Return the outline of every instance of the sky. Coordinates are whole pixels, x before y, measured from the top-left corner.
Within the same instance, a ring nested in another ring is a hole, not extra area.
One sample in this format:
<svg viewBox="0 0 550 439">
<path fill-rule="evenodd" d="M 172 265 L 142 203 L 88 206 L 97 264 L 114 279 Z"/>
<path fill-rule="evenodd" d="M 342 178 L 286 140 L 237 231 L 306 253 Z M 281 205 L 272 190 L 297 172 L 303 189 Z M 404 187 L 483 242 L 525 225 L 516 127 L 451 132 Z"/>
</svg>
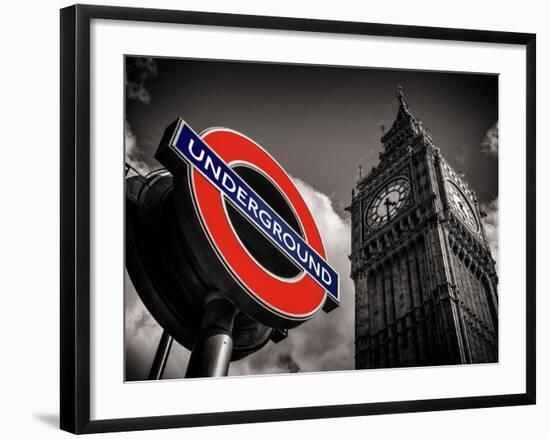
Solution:
<svg viewBox="0 0 550 439">
<path fill-rule="evenodd" d="M 229 375 L 354 369 L 354 303 L 353 284 L 349 278 L 350 222 L 347 206 L 361 166 L 364 174 L 377 163 L 382 133 L 390 127 L 397 113 L 398 105 L 394 92 L 401 84 L 413 114 L 430 130 L 432 138 L 448 162 L 458 171 L 462 171 L 488 216 L 483 220 L 494 258 L 498 255 L 498 77 L 493 75 L 240 62 L 126 57 L 126 87 L 125 138 L 126 158 L 141 174 L 160 167 L 153 157 L 164 130 L 176 118 L 183 117 L 197 133 L 211 127 L 227 127 L 243 133 L 264 147 L 291 176 L 315 218 L 326 248 L 329 263 L 339 271 L 342 281 L 342 306 L 329 314 L 322 313 L 289 333 L 289 337 L 278 344 L 270 343 L 257 353 L 231 364 Z M 127 379 L 145 379 L 162 331 L 144 307 L 126 274 L 126 301 L 125 322 Z M 175 343 L 165 374 L 165 378 L 179 378 L 184 376 L 189 352 Z"/>
</svg>

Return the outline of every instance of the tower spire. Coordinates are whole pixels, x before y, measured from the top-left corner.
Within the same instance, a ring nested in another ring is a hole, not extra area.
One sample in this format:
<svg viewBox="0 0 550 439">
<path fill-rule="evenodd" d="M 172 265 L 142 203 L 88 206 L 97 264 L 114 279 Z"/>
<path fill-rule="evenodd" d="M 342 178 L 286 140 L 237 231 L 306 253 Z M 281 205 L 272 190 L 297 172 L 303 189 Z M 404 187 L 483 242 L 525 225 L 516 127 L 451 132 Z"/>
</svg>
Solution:
<svg viewBox="0 0 550 439">
<path fill-rule="evenodd" d="M 398 99 L 400 103 L 400 106 L 407 110 L 409 110 L 409 106 L 407 102 L 406 97 L 404 93 L 403 89 L 404 88 L 400 85 L 399 84 L 396 90 L 396 96 Z"/>
<path fill-rule="evenodd" d="M 418 122 L 412 113 L 401 85 L 398 85 L 395 94 L 399 102 L 399 108 L 395 119 L 390 128 L 382 133 L 381 141 L 383 145 L 381 151 L 380 157 L 394 156 L 393 152 L 400 149 L 412 139 L 418 135 Z"/>
</svg>

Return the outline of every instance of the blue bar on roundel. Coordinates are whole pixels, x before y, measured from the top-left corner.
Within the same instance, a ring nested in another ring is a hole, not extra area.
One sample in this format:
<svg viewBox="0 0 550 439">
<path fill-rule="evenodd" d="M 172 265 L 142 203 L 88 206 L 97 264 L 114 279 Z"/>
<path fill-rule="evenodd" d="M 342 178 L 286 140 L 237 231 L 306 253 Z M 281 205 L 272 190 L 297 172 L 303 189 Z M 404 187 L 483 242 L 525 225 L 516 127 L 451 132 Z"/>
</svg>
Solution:
<svg viewBox="0 0 550 439">
<path fill-rule="evenodd" d="M 307 272 L 327 293 L 327 297 L 332 303 L 329 309 L 339 304 L 339 274 L 321 257 L 243 180 L 180 118 L 180 124 L 170 146 L 175 149 L 182 157 L 205 177 L 253 224 L 281 250 L 292 261 Z M 248 210 L 253 203 L 257 212 L 263 211 L 265 215 L 254 215 Z M 266 216 L 270 217 L 270 221 L 265 220 Z"/>
</svg>

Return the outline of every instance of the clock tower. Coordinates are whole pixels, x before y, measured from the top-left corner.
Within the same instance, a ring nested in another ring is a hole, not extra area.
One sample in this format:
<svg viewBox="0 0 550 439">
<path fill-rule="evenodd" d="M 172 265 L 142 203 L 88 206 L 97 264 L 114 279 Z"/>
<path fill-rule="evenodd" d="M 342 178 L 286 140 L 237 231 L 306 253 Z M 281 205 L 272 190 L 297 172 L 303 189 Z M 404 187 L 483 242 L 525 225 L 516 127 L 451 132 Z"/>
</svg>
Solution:
<svg viewBox="0 0 550 439">
<path fill-rule="evenodd" d="M 397 93 L 399 104 L 397 116 L 392 126 L 381 138 L 382 145 L 379 164 L 357 182 L 349 208 L 352 218 L 351 276 L 355 285 L 355 361 L 356 369 L 492 362 L 498 361 L 498 314 L 497 275 L 483 226 L 475 192 L 469 187 L 463 175 L 452 169 L 420 121 L 415 118 L 400 87 Z"/>
</svg>

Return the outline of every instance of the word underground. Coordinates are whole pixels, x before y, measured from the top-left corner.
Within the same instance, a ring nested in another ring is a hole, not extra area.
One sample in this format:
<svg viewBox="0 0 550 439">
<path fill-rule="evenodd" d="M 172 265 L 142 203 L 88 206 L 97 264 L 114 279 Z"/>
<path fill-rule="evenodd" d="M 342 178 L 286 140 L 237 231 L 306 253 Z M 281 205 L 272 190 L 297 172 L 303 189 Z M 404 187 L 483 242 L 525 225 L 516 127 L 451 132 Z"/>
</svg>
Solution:
<svg viewBox="0 0 550 439">
<path fill-rule="evenodd" d="M 338 273 L 322 258 L 259 196 L 186 124 L 182 120 L 179 132 L 172 144 L 184 158 L 214 185 L 238 209 L 265 235 L 269 238 L 282 250 L 284 254 L 305 271 L 320 285 L 325 289 L 333 301 L 339 303 L 338 280 Z"/>
</svg>

